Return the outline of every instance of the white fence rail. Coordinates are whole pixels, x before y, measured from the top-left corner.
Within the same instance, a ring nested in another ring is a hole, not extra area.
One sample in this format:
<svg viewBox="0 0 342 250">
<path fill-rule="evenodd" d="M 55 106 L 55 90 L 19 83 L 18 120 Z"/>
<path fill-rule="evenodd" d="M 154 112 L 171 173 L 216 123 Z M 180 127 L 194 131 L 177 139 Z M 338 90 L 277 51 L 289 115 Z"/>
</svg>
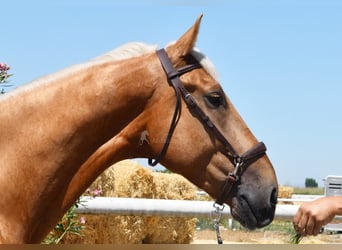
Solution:
<svg viewBox="0 0 342 250">
<path fill-rule="evenodd" d="M 200 201 L 178 200 L 145 199 L 141 198 L 128 198 L 92 197 L 82 197 L 81 203 L 75 212 L 80 213 L 103 214 L 126 215 L 133 215 L 140 216 L 144 215 L 157 216 L 174 216 L 197 217 L 210 217 L 212 211 L 214 210 L 212 201 Z M 276 206 L 275 218 L 287 220 L 292 220 L 299 207 L 298 205 L 280 205 L 282 204 Z M 226 205 L 223 210 L 223 216 L 230 217 L 230 208 Z M 342 219 L 340 216 L 338 219 Z"/>
<path fill-rule="evenodd" d="M 306 202 L 314 200 L 325 196 L 323 195 L 302 195 L 294 194 L 290 197 L 292 198 L 278 198 L 278 201 L 281 202 Z"/>
</svg>

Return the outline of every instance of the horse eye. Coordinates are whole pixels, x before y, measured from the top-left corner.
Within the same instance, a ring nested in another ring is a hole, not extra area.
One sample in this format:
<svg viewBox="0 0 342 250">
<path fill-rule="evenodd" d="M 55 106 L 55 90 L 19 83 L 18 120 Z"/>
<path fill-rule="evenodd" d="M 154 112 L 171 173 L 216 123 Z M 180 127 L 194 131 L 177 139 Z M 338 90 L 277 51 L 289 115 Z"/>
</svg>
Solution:
<svg viewBox="0 0 342 250">
<path fill-rule="evenodd" d="M 205 96 L 205 99 L 208 105 L 212 108 L 216 108 L 220 107 L 220 106 L 225 104 L 225 102 L 224 98 L 220 92 L 212 92 Z"/>
</svg>

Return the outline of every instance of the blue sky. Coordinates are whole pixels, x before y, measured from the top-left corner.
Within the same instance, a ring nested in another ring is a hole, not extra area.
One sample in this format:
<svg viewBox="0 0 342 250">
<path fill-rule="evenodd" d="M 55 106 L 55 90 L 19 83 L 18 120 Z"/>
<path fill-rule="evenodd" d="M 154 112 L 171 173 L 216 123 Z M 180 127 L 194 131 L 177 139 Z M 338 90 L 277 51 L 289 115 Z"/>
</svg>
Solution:
<svg viewBox="0 0 342 250">
<path fill-rule="evenodd" d="M 315 178 L 322 187 L 322 179 L 328 175 L 342 175 L 342 165 L 340 157 L 342 147 L 342 119 L 341 115 L 342 101 L 342 1 L 320 0 L 301 1 L 293 0 L 256 1 L 252 0 L 239 1 L 235 0 L 168 0 L 164 1 L 150 0 L 100 1 L 78 0 L 40 1 L 36 0 L 26 1 L 11 0 L 1 2 L 1 20 L 0 61 L 8 63 L 12 68 L 13 75 L 11 82 L 15 87 L 73 64 L 80 63 L 130 41 L 140 41 L 161 47 L 176 39 L 191 26 L 200 13 L 204 14 L 197 46 L 202 51 L 213 61 L 219 73 L 223 88 L 255 135 L 267 144 L 269 156 L 275 167 L 280 184 L 287 185 L 304 186 L 305 177 Z"/>
</svg>

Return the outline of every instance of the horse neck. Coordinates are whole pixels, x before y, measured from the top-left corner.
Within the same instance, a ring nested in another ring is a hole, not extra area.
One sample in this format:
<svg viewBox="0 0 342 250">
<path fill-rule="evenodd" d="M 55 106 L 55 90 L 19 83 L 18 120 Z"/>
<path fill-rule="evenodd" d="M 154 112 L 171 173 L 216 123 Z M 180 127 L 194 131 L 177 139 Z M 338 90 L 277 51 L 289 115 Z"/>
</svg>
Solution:
<svg viewBox="0 0 342 250">
<path fill-rule="evenodd" d="M 5 133 L 2 129 L 2 142 L 4 135 L 7 140 L 17 134 L 26 137 L 24 145 L 38 141 L 47 145 L 35 147 L 30 151 L 46 151 L 61 146 L 66 149 L 60 154 L 72 154 L 77 151 L 79 155 L 84 155 L 81 162 L 88 158 L 97 148 L 115 135 L 140 113 L 141 113 L 154 91 L 153 80 L 145 82 L 145 79 L 151 79 L 149 71 L 142 65 L 138 59 L 132 59 L 119 63 L 102 62 L 65 75 L 46 84 L 38 85 L 28 91 L 23 91 L 15 98 L 11 98 L 2 105 L 8 107 L 6 111 L 10 114 L 16 113 L 7 125 L 2 123 L 8 129 Z M 2 114 L 0 118 L 7 116 Z"/>
<path fill-rule="evenodd" d="M 3 99 L 1 105 L 4 109 L 0 115 L 0 154 L 5 157 L 0 158 L 0 188 L 4 190 L 11 190 L 1 197 L 0 208 L 9 207 L 8 211 L 3 210 L 0 214 L 0 223 L 3 215 L 26 225 L 34 233 L 34 228 L 41 226 L 31 224 L 41 221 L 38 217 L 50 213 L 51 218 L 59 216 L 60 211 L 50 212 L 45 210 L 61 203 L 71 179 L 81 166 L 100 146 L 113 137 L 143 110 L 154 90 L 153 70 L 154 66 L 148 61 L 152 58 L 145 55 L 142 59 L 135 58 L 119 62 L 104 62 L 81 68 L 57 78 L 56 74 L 49 83 L 39 84 L 29 89 Z M 16 207 L 24 212 L 16 211 Z M 145 60 L 143 65 L 140 60 Z M 147 70 L 145 65 L 150 65 Z"/>
</svg>

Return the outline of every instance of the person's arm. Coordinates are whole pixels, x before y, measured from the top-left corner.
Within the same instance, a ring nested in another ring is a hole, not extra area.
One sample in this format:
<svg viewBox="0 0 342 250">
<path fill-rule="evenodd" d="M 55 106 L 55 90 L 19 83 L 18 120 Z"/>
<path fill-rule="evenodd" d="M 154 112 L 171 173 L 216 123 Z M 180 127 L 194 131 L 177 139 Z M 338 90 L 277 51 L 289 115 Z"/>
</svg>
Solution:
<svg viewBox="0 0 342 250">
<path fill-rule="evenodd" d="M 320 231 L 323 225 L 325 225 L 331 221 L 332 221 L 335 215 L 342 215 L 342 196 L 330 196 L 328 197 L 323 197 L 313 201 L 301 205 L 295 216 L 293 220 L 293 225 L 297 232 L 303 236 L 312 235 L 317 235 Z"/>
</svg>

